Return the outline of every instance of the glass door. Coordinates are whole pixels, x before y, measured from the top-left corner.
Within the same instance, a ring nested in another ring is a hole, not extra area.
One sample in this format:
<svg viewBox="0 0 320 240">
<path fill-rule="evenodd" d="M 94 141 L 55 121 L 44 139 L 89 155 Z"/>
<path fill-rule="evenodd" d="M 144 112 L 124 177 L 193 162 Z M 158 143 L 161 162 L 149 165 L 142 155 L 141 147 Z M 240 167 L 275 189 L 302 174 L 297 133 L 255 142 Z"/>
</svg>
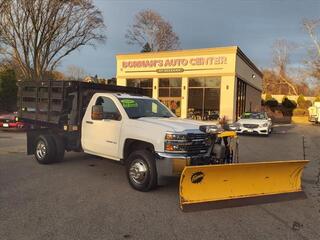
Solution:
<svg viewBox="0 0 320 240">
<path fill-rule="evenodd" d="M 219 118 L 220 102 L 220 95 L 221 77 L 205 77 L 201 78 L 189 78 L 188 101 L 188 118 L 199 120 L 216 120 Z"/>
<path fill-rule="evenodd" d="M 159 81 L 159 100 L 169 108 L 176 116 L 180 117 L 181 115 L 181 91 L 182 79 L 180 78 L 160 78 Z"/>
</svg>

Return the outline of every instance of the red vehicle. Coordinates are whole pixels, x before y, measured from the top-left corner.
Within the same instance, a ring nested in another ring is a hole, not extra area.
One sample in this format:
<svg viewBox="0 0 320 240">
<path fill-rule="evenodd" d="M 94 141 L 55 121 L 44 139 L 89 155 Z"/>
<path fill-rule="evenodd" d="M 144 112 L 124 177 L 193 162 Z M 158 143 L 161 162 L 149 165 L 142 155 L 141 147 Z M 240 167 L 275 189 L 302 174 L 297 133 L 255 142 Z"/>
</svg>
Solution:
<svg viewBox="0 0 320 240">
<path fill-rule="evenodd" d="M 23 122 L 17 117 L 17 113 L 15 111 L 14 113 L 4 114 L 0 115 L 0 129 L 23 129 L 27 128 L 27 125 Z"/>
</svg>

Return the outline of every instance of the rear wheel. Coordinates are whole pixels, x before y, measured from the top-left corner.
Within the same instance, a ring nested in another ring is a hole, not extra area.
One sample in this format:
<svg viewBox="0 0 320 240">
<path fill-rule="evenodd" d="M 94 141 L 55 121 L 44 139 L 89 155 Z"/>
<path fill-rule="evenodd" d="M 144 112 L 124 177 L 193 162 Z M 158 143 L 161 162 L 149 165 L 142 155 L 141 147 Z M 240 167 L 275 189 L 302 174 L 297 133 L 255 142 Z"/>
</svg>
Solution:
<svg viewBox="0 0 320 240">
<path fill-rule="evenodd" d="M 34 152 L 36 160 L 41 164 L 47 164 L 55 162 L 56 158 L 56 146 L 53 138 L 49 135 L 40 135 L 37 139 L 35 145 L 35 150 Z"/>
<path fill-rule="evenodd" d="M 52 137 L 54 141 L 56 149 L 56 152 L 55 161 L 58 162 L 63 160 L 65 151 L 65 146 L 63 138 L 60 136 L 55 134 L 53 135 L 52 136 Z"/>
<path fill-rule="evenodd" d="M 131 153 L 126 162 L 126 172 L 129 183 L 136 190 L 145 192 L 149 191 L 153 189 L 157 186 L 157 174 L 155 161 L 154 157 L 150 151 L 144 150 L 139 150 Z"/>
</svg>

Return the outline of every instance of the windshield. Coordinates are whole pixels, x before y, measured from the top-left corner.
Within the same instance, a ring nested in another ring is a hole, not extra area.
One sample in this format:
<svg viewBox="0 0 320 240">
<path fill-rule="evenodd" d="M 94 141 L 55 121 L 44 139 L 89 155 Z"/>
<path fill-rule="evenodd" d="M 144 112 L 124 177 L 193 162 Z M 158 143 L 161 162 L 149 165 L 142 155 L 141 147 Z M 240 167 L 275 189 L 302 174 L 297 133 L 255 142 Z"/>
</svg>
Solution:
<svg viewBox="0 0 320 240">
<path fill-rule="evenodd" d="M 244 113 L 241 118 L 244 119 L 266 119 L 266 117 L 265 113 L 259 112 L 254 113 L 250 113 L 246 112 L 248 113 Z"/>
<path fill-rule="evenodd" d="M 165 106 L 158 101 L 154 99 L 149 99 L 143 98 L 145 99 L 137 98 L 119 98 L 119 100 L 125 110 L 130 119 L 135 119 L 143 117 L 162 117 L 166 118 L 175 117 L 175 115 L 170 112 Z"/>
</svg>

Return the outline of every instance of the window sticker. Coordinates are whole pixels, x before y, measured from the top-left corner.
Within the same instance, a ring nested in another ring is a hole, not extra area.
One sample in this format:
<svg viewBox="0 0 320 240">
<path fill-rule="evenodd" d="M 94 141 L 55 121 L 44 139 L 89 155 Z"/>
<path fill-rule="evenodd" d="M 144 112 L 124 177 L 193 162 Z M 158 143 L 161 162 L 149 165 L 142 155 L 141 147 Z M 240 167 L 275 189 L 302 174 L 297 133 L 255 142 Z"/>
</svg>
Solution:
<svg viewBox="0 0 320 240">
<path fill-rule="evenodd" d="M 121 103 L 124 108 L 136 108 L 138 107 L 138 103 L 135 101 L 131 99 L 123 99 L 122 98 Z"/>
<path fill-rule="evenodd" d="M 158 113 L 158 105 L 156 103 L 152 102 L 152 112 L 154 113 Z"/>
</svg>

